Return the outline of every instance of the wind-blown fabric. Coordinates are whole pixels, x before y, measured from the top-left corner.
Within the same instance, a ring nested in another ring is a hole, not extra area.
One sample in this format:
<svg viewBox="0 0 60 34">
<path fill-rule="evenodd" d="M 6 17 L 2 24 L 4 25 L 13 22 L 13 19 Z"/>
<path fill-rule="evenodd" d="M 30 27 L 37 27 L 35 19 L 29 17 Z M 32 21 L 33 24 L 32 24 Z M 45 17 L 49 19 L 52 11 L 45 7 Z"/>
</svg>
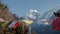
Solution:
<svg viewBox="0 0 60 34">
<path fill-rule="evenodd" d="M 52 24 L 52 29 L 55 30 L 60 30 L 60 17 L 56 17 L 58 18 L 54 18 Z"/>
<path fill-rule="evenodd" d="M 0 17 L 0 22 L 3 22 L 5 20 L 1 18 Z"/>
<path fill-rule="evenodd" d="M 24 22 L 28 25 L 32 24 L 34 22 L 31 20 L 21 20 Z"/>
<path fill-rule="evenodd" d="M 7 27 L 11 28 L 18 22 L 13 22 Z"/>
<path fill-rule="evenodd" d="M 4 23 L 0 26 L 5 27 L 8 23 L 10 21 L 4 21 Z"/>
<path fill-rule="evenodd" d="M 12 27 L 15 29 L 22 24 L 22 22 L 18 22 Z"/>
</svg>

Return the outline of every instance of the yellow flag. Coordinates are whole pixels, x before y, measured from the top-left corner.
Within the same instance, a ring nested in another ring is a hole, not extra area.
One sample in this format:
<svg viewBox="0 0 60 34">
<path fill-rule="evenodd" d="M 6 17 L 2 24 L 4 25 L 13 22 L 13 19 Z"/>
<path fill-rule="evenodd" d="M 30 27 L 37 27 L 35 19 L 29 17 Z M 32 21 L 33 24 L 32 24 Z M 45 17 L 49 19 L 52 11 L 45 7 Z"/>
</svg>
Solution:
<svg viewBox="0 0 60 34">
<path fill-rule="evenodd" d="M 31 20 L 21 20 L 23 21 L 28 25 L 32 24 L 34 22 Z"/>
<path fill-rule="evenodd" d="M 0 26 L 5 27 L 8 23 L 9 21 L 6 21 Z"/>
</svg>

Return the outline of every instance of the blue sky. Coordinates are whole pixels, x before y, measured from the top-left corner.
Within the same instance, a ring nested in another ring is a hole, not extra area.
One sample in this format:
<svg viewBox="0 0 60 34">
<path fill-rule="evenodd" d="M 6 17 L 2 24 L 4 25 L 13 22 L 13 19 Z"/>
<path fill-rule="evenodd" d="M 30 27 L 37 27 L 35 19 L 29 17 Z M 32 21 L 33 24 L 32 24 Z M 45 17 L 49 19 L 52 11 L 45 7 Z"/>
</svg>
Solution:
<svg viewBox="0 0 60 34">
<path fill-rule="evenodd" d="M 60 0 L 2 0 L 2 2 L 6 4 L 7 5 L 8 5 L 10 12 L 17 14 L 19 16 L 25 16 L 26 12 L 31 9 L 33 9 L 37 10 L 41 13 L 47 12 L 48 11 L 53 8 L 57 6 L 60 6 Z"/>
</svg>

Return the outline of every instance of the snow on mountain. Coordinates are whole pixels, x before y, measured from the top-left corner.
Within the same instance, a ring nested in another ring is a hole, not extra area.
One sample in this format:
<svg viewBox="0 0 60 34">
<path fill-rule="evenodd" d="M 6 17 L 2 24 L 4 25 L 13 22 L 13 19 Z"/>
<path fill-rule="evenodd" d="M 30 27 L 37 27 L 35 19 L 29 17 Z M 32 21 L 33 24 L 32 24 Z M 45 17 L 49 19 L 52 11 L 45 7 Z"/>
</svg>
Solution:
<svg viewBox="0 0 60 34">
<path fill-rule="evenodd" d="M 53 15 L 53 12 L 57 12 L 59 9 L 52 9 L 52 10 L 50 10 L 48 12 L 45 12 L 44 14 L 42 14 L 42 16 L 40 16 L 39 12 L 37 10 L 33 10 L 33 9 L 30 10 L 27 12 L 27 16 L 26 17 L 27 19 L 29 19 L 29 20 L 33 20 L 34 22 L 30 26 L 33 30 L 35 30 L 38 34 L 41 34 L 41 33 L 44 34 L 44 33 L 47 33 L 48 34 L 49 33 L 52 34 L 53 30 L 51 29 L 51 21 L 52 21 L 52 19 L 56 16 Z M 43 33 L 43 32 L 45 32 Z M 48 32 L 48 33 L 47 32 Z"/>
<path fill-rule="evenodd" d="M 44 34 L 44 33 L 48 34 L 50 34 L 48 33 L 53 34 L 52 32 L 56 32 L 52 30 L 51 26 L 51 22 L 52 20 L 55 16 L 54 17 L 53 12 L 56 12 L 60 9 L 57 10 L 53 9 L 55 10 L 50 10 L 47 12 L 46 12 L 39 18 L 40 20 L 39 24 L 41 25 L 36 24 L 38 23 L 33 23 L 31 24 L 31 28 L 37 32 L 39 34 Z"/>
<path fill-rule="evenodd" d="M 38 22 L 40 18 L 40 16 L 38 10 L 34 10 L 32 9 L 28 11 L 27 14 L 26 18 L 30 19 L 28 20 L 33 20 L 34 22 Z"/>
</svg>

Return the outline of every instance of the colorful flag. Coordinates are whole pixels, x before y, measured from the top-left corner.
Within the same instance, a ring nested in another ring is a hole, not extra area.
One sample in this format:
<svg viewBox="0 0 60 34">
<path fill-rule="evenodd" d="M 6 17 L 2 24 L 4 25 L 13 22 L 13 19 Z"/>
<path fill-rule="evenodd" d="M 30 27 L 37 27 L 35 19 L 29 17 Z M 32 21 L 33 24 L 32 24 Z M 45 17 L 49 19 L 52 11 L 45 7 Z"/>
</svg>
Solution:
<svg viewBox="0 0 60 34">
<path fill-rule="evenodd" d="M 10 21 L 4 21 L 4 23 L 0 26 L 5 27 L 8 23 Z"/>
<path fill-rule="evenodd" d="M 11 21 L 5 26 L 7 27 L 13 22 Z"/>
<path fill-rule="evenodd" d="M 4 21 L 1 17 L 0 20 L 0 22 L 3 22 Z"/>
<path fill-rule="evenodd" d="M 21 20 L 24 22 L 28 25 L 32 24 L 34 22 L 31 20 Z"/>
<path fill-rule="evenodd" d="M 60 30 L 60 17 L 56 17 L 58 18 L 54 18 L 52 21 L 52 29 L 55 30 Z"/>
<path fill-rule="evenodd" d="M 20 26 L 20 22 L 18 22 L 12 27 L 15 29 L 19 26 Z"/>
<path fill-rule="evenodd" d="M 11 28 L 18 22 L 13 22 L 7 27 Z"/>
</svg>

